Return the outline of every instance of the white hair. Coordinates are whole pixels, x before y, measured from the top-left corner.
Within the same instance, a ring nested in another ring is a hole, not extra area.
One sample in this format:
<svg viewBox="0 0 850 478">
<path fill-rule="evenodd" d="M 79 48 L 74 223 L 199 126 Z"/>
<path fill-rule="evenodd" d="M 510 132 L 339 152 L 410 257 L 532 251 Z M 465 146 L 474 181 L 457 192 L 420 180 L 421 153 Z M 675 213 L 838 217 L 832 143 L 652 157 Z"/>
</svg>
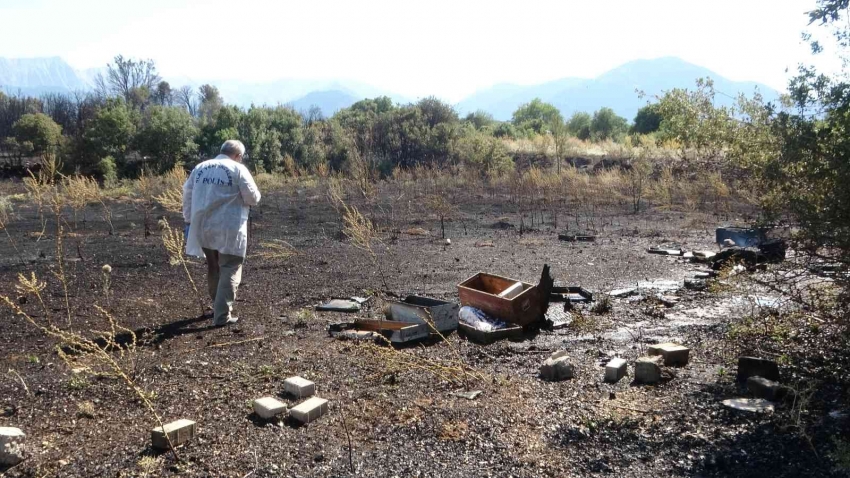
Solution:
<svg viewBox="0 0 850 478">
<path fill-rule="evenodd" d="M 220 153 L 232 157 L 239 155 L 244 155 L 246 149 L 244 145 L 241 141 L 237 140 L 228 140 L 220 147 Z"/>
</svg>

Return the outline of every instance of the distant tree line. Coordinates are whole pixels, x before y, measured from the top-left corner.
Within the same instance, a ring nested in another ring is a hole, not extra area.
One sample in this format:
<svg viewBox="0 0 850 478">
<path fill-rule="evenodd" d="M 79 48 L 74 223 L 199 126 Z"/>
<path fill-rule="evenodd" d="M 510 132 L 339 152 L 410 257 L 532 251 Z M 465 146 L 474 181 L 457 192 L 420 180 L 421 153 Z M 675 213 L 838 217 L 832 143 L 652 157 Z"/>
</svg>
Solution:
<svg viewBox="0 0 850 478">
<path fill-rule="evenodd" d="M 94 91 L 65 94 L 49 93 L 38 98 L 0 93 L 0 151 L 10 166 L 21 168 L 25 159 L 56 153 L 67 170 L 108 178 L 136 176 L 145 168 L 158 173 L 180 164 L 188 167 L 215 154 L 222 141 L 235 137 L 246 143 L 249 166 L 257 171 L 314 170 L 321 165 L 335 171 L 351 168 L 352 161 L 365 161 L 380 174 L 388 174 L 394 167 L 409 167 L 419 164 L 441 166 L 463 164 L 485 171 L 511 169 L 513 165 L 505 140 L 546 136 L 554 137 L 556 146 L 568 137 L 597 141 L 622 141 L 629 133 L 649 134 L 660 126 L 644 119 L 648 114 L 641 109 L 634 126 L 607 107 L 593 113 L 576 113 L 566 121 L 554 106 L 536 99 L 519 107 L 509 122 L 499 122 L 483 110 L 460 117 L 452 106 L 432 97 L 405 105 L 394 104 L 388 97 L 366 99 L 325 118 L 317 108 L 301 113 L 285 105 L 240 107 L 226 104 L 215 85 L 174 88 L 159 76 L 153 61 L 129 59 L 119 55 L 96 80 Z"/>
</svg>

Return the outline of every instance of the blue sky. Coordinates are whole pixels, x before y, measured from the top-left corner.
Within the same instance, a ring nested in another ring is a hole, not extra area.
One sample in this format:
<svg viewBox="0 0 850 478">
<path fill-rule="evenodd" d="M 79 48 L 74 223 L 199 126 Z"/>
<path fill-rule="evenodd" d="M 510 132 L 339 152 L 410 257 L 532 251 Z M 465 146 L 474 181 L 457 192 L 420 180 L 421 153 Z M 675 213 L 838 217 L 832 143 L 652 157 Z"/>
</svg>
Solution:
<svg viewBox="0 0 850 478">
<path fill-rule="evenodd" d="M 61 56 L 78 69 L 103 66 L 116 54 L 154 59 L 164 76 L 207 80 L 232 79 L 260 82 L 283 78 L 342 78 L 360 81 L 412 97 L 434 94 L 455 101 L 474 91 L 501 82 L 532 84 L 569 76 L 592 77 L 632 59 L 677 56 L 735 80 L 754 80 L 782 90 L 786 85 L 786 69 L 812 60 L 807 47 L 799 39 L 806 26 L 805 12 L 814 6 L 814 0 L 716 0 L 711 2 L 686 0 L 524 1 L 418 0 L 359 1 L 349 0 L 274 1 L 170 0 L 0 0 L 0 57 Z M 833 67 L 835 63 L 826 56 L 816 62 Z"/>
</svg>

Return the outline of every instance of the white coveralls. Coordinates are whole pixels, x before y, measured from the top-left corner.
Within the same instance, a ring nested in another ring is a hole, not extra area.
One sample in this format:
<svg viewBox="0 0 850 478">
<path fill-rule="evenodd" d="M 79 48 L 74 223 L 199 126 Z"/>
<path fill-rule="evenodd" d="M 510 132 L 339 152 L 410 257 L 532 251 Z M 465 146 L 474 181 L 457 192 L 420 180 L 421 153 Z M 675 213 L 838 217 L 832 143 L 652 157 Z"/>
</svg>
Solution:
<svg viewBox="0 0 850 478">
<path fill-rule="evenodd" d="M 196 165 L 183 187 L 183 219 L 190 225 L 186 245 L 186 254 L 194 256 L 206 256 L 208 268 L 208 289 L 214 304 L 214 325 L 224 324 L 229 318 L 241 278 L 242 267 L 247 247 L 247 224 L 250 206 L 258 204 L 261 195 L 248 169 L 224 154 Z"/>
</svg>

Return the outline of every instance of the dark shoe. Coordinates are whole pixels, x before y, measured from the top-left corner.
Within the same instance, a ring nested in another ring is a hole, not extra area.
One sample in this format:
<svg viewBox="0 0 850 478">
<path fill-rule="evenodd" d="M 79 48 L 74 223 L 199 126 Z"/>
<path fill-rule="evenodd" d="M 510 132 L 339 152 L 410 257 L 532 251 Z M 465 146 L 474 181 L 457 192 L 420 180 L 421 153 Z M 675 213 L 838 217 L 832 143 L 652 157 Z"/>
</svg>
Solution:
<svg viewBox="0 0 850 478">
<path fill-rule="evenodd" d="M 239 319 L 236 317 L 231 317 L 226 320 L 227 321 L 221 322 L 214 322 L 213 325 L 219 327 L 223 326 L 230 325 L 237 323 Z"/>
</svg>

